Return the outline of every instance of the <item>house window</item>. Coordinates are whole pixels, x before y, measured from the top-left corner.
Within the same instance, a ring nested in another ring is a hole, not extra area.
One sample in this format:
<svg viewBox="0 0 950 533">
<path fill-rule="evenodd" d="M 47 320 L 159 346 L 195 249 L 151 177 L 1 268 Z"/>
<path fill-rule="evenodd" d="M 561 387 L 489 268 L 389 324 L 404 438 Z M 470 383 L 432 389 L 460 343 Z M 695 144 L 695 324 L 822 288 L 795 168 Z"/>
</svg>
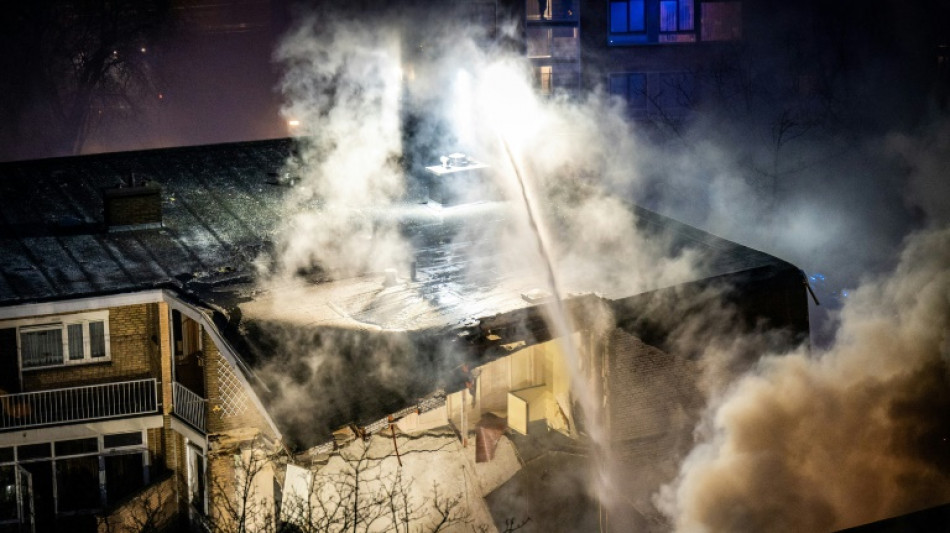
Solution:
<svg viewBox="0 0 950 533">
<path fill-rule="evenodd" d="M 660 0 L 659 5 L 659 42 L 691 42 L 697 40 L 694 31 L 693 0 Z"/>
<path fill-rule="evenodd" d="M 145 431 L 130 432 L 48 442 L 0 449 L 0 463 L 9 463 L 4 468 L 23 467 L 32 475 L 33 498 L 37 516 L 43 515 L 89 513 L 124 500 L 146 486 L 150 478 Z M 0 514 L 11 514 L 9 498 L 0 493 Z M 0 491 L 9 490 L 9 482 L 5 486 L 0 475 Z"/>
<path fill-rule="evenodd" d="M 207 503 L 206 470 L 205 457 L 199 448 L 189 443 L 187 446 L 187 468 L 188 478 L 189 500 L 196 511 L 203 515 L 207 513 Z"/>
<path fill-rule="evenodd" d="M 673 0 L 609 0 L 608 17 L 608 44 L 615 45 L 673 43 L 685 43 L 701 41 L 716 41 L 735 40 L 741 38 L 741 1 Z M 701 19 L 696 20 L 698 8 Z"/>
<path fill-rule="evenodd" d="M 109 359 L 108 324 L 108 311 L 24 320 L 17 323 L 18 345 L 22 369 L 29 369 L 103 361 Z"/>
<path fill-rule="evenodd" d="M 626 101 L 628 108 L 631 112 L 646 112 L 648 103 L 647 82 L 647 74 L 639 73 L 619 73 L 609 75 L 609 91 L 612 95 L 616 95 Z"/>
<path fill-rule="evenodd" d="M 627 103 L 627 110 L 633 118 L 658 118 L 678 120 L 684 118 L 689 112 L 697 96 L 694 76 L 687 72 L 650 72 L 646 73 L 611 73 L 608 79 L 608 89 L 611 94 L 619 97 Z"/>
<path fill-rule="evenodd" d="M 610 1 L 610 33 L 630 33 L 643 32 L 646 30 L 645 21 L 645 0 L 629 0 L 625 1 Z"/>
</svg>

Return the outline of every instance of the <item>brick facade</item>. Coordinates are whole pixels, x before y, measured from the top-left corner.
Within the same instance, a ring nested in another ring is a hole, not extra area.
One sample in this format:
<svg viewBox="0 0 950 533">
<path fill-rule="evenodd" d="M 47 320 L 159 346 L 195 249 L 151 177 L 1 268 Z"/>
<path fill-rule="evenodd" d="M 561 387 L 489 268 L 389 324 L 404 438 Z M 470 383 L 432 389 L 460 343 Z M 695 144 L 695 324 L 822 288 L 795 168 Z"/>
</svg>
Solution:
<svg viewBox="0 0 950 533">
<path fill-rule="evenodd" d="M 85 310 L 81 314 L 108 312 L 109 360 L 22 371 L 22 391 L 36 391 L 153 378 L 159 383 L 160 413 L 163 417 L 162 427 L 147 430 L 147 447 L 152 483 L 129 501 L 107 510 L 98 517 L 98 531 L 133 531 L 146 520 L 158 520 L 154 525 L 174 527 L 189 517 L 197 520 L 190 502 L 187 443 L 186 437 L 171 428 L 174 417 L 173 390 L 176 360 L 172 344 L 173 326 L 169 302 L 158 302 Z M 206 475 L 210 512 L 216 508 L 213 498 L 220 498 L 235 487 L 235 455 L 243 447 L 253 447 L 257 436 L 263 434 L 270 443 L 276 438 L 266 417 L 253 400 L 235 368 L 225 358 L 207 330 L 202 327 L 196 379 L 203 383 L 207 407 L 206 432 L 208 443 L 195 442 L 207 459 Z M 208 445 L 214 447 L 222 441 L 229 441 L 227 449 L 206 450 Z M 15 350 L 16 329 L 11 330 Z"/>
<path fill-rule="evenodd" d="M 222 355 L 207 333 L 203 332 L 203 343 L 205 355 L 205 380 L 208 403 L 208 415 L 207 428 L 210 435 L 240 428 L 257 428 L 270 438 L 276 438 L 265 417 L 250 398 L 236 374 L 239 370 L 235 369 Z"/>
<path fill-rule="evenodd" d="M 106 516 L 99 517 L 98 524 L 98 533 L 137 533 L 143 531 L 161 531 L 174 530 L 178 520 L 178 513 L 176 503 L 176 489 L 174 476 L 168 476 L 153 484 L 136 496 L 115 509 Z"/>
</svg>

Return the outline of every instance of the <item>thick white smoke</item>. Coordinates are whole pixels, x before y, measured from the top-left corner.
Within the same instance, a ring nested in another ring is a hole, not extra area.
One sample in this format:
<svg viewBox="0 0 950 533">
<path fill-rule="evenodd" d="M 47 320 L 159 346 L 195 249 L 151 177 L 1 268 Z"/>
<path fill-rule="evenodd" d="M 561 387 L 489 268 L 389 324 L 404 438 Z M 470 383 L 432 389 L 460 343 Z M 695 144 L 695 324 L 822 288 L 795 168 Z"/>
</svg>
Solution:
<svg viewBox="0 0 950 533">
<path fill-rule="evenodd" d="M 393 228 L 381 227 L 360 208 L 384 207 L 402 196 L 406 183 L 398 163 L 402 154 L 400 111 L 402 76 L 398 35 L 390 29 L 356 24 L 332 24 L 323 19 L 307 18 L 300 22 L 275 53 L 275 59 L 284 65 L 282 89 L 287 101 L 282 113 L 288 118 L 299 121 L 302 135 L 296 158 L 289 164 L 283 179 L 295 183 L 284 210 L 290 215 L 279 237 L 276 270 L 278 274 L 291 275 L 316 268 L 331 276 L 379 272 L 394 265 L 407 263 L 405 244 Z"/>
<path fill-rule="evenodd" d="M 699 122 L 681 134 L 681 142 L 657 147 L 632 127 L 620 103 L 597 91 L 573 100 L 537 97 L 525 58 L 445 29 L 410 60 L 402 56 L 413 30 L 312 18 L 290 34 L 276 56 L 285 66 L 286 116 L 300 120 L 307 136 L 287 171 L 301 181 L 289 192 L 286 224 L 278 237 L 274 279 L 286 283 L 313 269 L 334 278 L 408 265 L 412 251 L 395 224 L 381 223 L 372 208 L 396 206 L 406 196 L 406 160 L 436 164 L 441 153 L 404 153 L 406 109 L 430 114 L 416 128 L 414 147 L 462 151 L 492 167 L 485 176 L 510 202 L 510 221 L 494 236 L 477 236 L 497 249 L 486 269 L 521 276 L 544 288 L 544 269 L 520 204 L 520 194 L 504 143 L 520 169 L 562 291 L 633 294 L 699 277 L 702 258 L 688 250 L 673 255 L 667 241 L 640 233 L 628 197 L 741 242 L 754 244 L 794 261 L 819 257 L 823 264 L 844 265 L 854 277 L 868 257 L 877 262 L 889 260 L 900 215 L 881 209 L 845 210 L 849 202 L 886 207 L 899 179 L 886 178 L 895 165 L 864 157 L 882 146 L 881 140 L 843 147 L 784 146 L 790 172 L 773 172 L 773 184 L 746 179 L 762 154 L 735 148 L 745 136 Z M 946 408 L 947 307 L 948 233 L 935 232 L 912 239 L 894 276 L 856 291 L 841 314 L 842 327 L 833 347 L 818 354 L 801 352 L 768 356 L 730 387 L 712 379 L 701 384 L 713 397 L 695 449 L 656 501 L 677 528 L 686 531 L 820 530 L 842 527 L 949 499 L 944 429 L 931 411 Z M 389 405 L 373 399 L 372 387 L 354 397 L 350 361 L 362 359 L 363 331 L 315 337 L 273 330 L 282 356 L 262 372 L 275 388 L 274 408 L 304 432 Z M 685 323 L 671 342 L 694 354 L 696 346 L 710 346 L 702 366 L 716 372 L 770 342 L 764 338 L 726 340 L 711 335 L 731 328 L 708 316 L 701 329 Z M 408 390 L 418 364 L 404 338 L 389 341 L 379 338 L 364 369 L 388 384 L 385 394 L 396 397 Z M 928 164 L 912 141 L 895 135 L 887 140 L 890 153 L 922 161 L 912 172 L 924 192 L 940 169 L 939 154 Z M 852 173 L 891 184 L 879 190 L 832 178 Z M 941 208 L 924 193 L 909 198 L 930 213 Z M 881 239 L 847 239 L 846 235 L 876 235 Z M 731 315 L 724 309 L 717 320 L 728 321 Z M 936 133 L 931 144 L 944 147 Z"/>
<path fill-rule="evenodd" d="M 943 503 L 950 499 L 950 387 L 950 228 L 911 236 L 893 274 L 861 286 L 845 304 L 836 341 L 829 349 L 810 354 L 805 350 L 763 357 L 754 368 L 713 401 L 697 434 L 700 442 L 685 460 L 676 480 L 663 488 L 656 500 L 678 531 L 830 531 Z"/>
</svg>

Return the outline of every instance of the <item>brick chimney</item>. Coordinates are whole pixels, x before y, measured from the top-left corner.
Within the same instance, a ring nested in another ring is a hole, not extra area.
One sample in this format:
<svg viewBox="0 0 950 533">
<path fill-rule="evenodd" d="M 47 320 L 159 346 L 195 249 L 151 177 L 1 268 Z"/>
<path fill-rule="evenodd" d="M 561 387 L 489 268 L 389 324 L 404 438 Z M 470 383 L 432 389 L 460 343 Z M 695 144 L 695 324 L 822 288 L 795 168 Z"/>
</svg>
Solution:
<svg viewBox="0 0 950 533">
<path fill-rule="evenodd" d="M 150 229 L 162 227 L 162 188 L 158 184 L 144 182 L 137 185 L 117 187 L 103 190 L 104 219 L 106 227 L 109 231 L 117 231 L 135 229 Z"/>
</svg>

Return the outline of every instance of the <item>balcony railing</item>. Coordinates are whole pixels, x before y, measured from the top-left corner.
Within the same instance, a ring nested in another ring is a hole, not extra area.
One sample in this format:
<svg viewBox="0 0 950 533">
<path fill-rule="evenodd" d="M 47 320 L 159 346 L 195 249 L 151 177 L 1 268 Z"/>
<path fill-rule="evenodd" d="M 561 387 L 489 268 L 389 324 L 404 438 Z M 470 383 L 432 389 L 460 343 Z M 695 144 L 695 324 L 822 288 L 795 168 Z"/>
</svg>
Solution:
<svg viewBox="0 0 950 533">
<path fill-rule="evenodd" d="M 202 432 L 206 431 L 206 408 L 207 400 L 198 395 L 177 382 L 173 382 L 173 412 L 180 418 Z"/>
<path fill-rule="evenodd" d="M 0 430 L 18 429 L 148 414 L 158 412 L 158 396 L 155 378 L 130 381 L 2 395 L 0 399 Z"/>
</svg>

